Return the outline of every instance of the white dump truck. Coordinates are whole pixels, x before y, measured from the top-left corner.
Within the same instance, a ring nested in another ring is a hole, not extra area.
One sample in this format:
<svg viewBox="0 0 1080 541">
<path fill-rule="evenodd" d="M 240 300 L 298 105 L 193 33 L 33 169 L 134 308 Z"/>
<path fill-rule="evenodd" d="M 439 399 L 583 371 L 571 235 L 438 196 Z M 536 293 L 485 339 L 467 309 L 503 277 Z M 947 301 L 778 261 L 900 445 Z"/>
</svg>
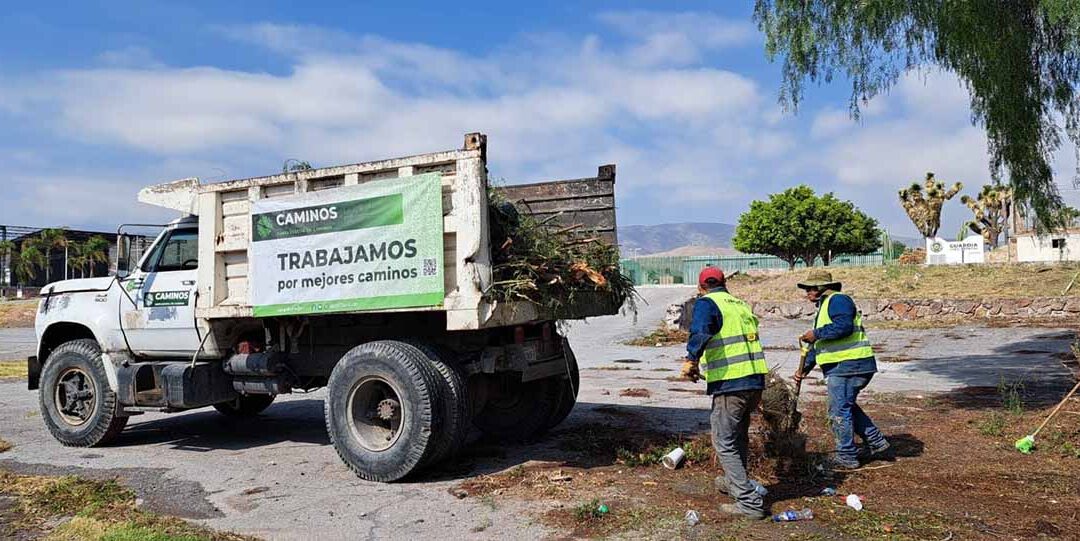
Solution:
<svg viewBox="0 0 1080 541">
<path fill-rule="evenodd" d="M 184 216 L 164 227 L 150 249 L 136 262 L 126 262 L 126 237 L 121 227 L 118 269 L 114 277 L 62 281 L 44 287 L 36 320 L 37 355 L 29 359 L 29 388 L 39 390 L 42 417 L 51 434 L 65 446 L 104 445 L 120 433 L 131 416 L 147 412 L 176 412 L 211 406 L 227 416 L 252 416 L 269 407 L 276 395 L 326 386 L 325 425 L 343 461 L 363 479 L 392 482 L 440 461 L 458 451 L 471 426 L 500 439 L 532 439 L 565 419 L 577 400 L 577 363 L 555 320 L 613 314 L 624 300 L 597 295 L 556 315 L 530 302 L 495 302 L 487 293 L 493 282 L 485 135 L 467 134 L 463 149 L 209 184 L 193 178 L 144 188 L 138 200 L 178 211 Z M 583 225 L 615 243 L 614 165 L 603 165 L 596 177 L 499 188 L 504 198 L 538 219 Z"/>
</svg>

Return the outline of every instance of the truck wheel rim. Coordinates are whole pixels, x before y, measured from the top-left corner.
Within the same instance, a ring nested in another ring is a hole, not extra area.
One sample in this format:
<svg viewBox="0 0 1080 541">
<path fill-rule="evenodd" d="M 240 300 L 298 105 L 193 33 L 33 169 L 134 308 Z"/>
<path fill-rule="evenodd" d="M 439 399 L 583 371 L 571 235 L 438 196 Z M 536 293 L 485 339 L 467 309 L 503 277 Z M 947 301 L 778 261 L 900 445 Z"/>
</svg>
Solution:
<svg viewBox="0 0 1080 541">
<path fill-rule="evenodd" d="M 64 422 L 73 426 L 79 426 L 89 421 L 93 416 L 96 410 L 96 386 L 92 377 L 86 372 L 80 368 L 71 367 L 65 370 L 60 375 L 55 386 L 54 399 L 56 409 Z"/>
<path fill-rule="evenodd" d="M 367 376 L 359 381 L 353 386 L 349 396 L 347 411 L 349 426 L 356 441 L 365 449 L 376 452 L 384 451 L 394 446 L 401 434 L 403 424 L 408 414 L 400 393 L 390 382 L 378 376 Z"/>
</svg>

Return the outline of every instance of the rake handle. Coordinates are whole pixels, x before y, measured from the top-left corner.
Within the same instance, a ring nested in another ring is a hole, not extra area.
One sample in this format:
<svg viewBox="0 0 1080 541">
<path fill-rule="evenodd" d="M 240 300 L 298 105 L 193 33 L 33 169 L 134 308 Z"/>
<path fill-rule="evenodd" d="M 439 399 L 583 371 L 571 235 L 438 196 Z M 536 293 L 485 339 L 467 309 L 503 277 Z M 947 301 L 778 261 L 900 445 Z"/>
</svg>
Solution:
<svg viewBox="0 0 1080 541">
<path fill-rule="evenodd" d="M 1033 437 L 1037 435 L 1049 422 L 1080 387 L 1080 380 L 1077 383 L 1063 399 L 1058 404 L 1045 420 L 1043 422 L 1031 435 Z"/>
</svg>

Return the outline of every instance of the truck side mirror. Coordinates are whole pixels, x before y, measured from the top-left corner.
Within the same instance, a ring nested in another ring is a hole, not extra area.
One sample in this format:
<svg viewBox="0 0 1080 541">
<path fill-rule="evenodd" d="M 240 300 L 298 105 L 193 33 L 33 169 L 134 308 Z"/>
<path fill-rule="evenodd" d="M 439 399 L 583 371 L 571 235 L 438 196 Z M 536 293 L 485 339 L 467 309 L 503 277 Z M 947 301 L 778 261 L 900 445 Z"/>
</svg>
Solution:
<svg viewBox="0 0 1080 541">
<path fill-rule="evenodd" d="M 132 238 L 130 235 L 121 233 L 117 237 L 117 249 L 116 272 L 116 276 L 122 279 L 130 275 L 131 259 L 131 242 Z"/>
</svg>

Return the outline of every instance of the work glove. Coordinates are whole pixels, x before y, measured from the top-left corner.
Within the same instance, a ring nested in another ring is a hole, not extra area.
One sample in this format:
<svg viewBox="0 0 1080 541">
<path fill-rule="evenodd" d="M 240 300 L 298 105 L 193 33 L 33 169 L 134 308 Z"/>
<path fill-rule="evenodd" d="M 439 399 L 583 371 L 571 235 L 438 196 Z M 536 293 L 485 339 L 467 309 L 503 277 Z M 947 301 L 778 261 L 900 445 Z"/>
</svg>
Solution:
<svg viewBox="0 0 1080 541">
<path fill-rule="evenodd" d="M 685 359 L 682 366 L 681 373 L 682 377 L 696 383 L 701 377 L 699 370 L 698 364 L 696 361 Z"/>
</svg>

